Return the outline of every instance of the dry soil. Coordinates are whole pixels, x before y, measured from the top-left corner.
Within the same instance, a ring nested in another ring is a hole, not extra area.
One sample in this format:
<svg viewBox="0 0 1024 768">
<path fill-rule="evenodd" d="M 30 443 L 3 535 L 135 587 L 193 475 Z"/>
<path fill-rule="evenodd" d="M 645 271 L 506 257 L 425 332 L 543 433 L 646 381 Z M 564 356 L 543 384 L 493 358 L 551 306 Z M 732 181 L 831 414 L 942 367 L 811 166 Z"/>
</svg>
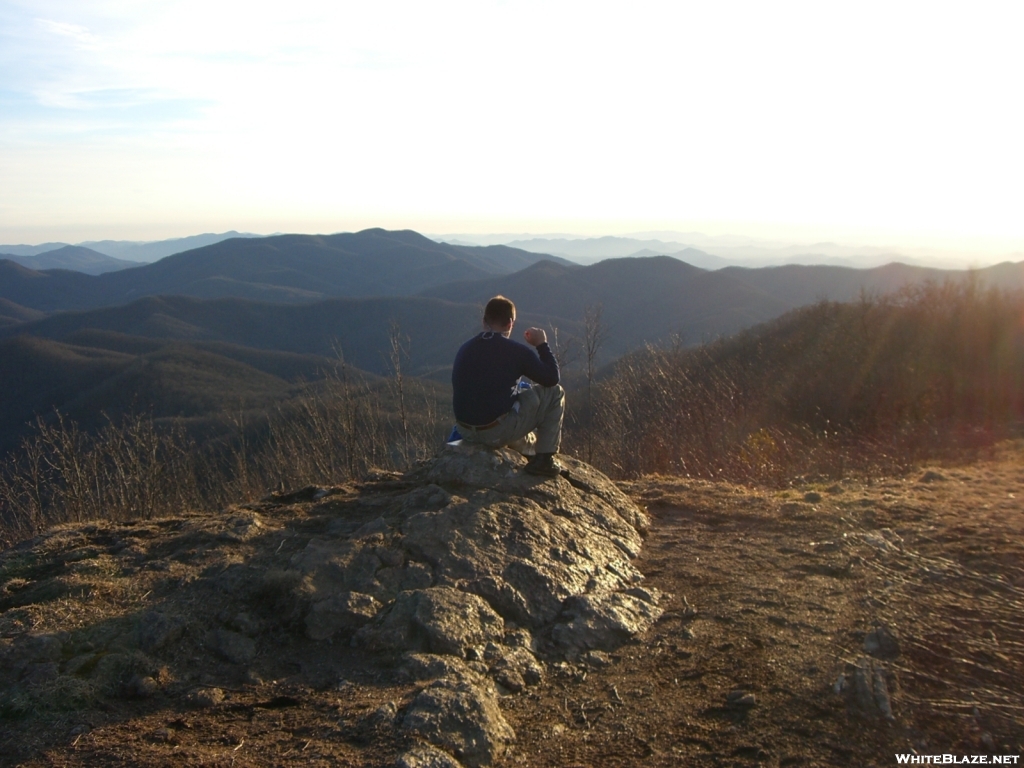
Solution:
<svg viewBox="0 0 1024 768">
<path fill-rule="evenodd" d="M 638 565 L 651 584 L 671 594 L 665 615 L 647 635 L 613 653 L 584 662 L 552 662 L 543 683 L 502 699 L 502 707 L 518 738 L 504 764 L 523 766 L 896 766 L 896 753 L 1024 755 L 1024 448 L 1011 445 L 973 466 L 925 467 L 905 477 L 804 484 L 782 491 L 656 476 L 623 485 L 649 511 L 654 521 Z M 280 638 L 279 651 L 242 671 L 201 658 L 179 659 L 156 676 L 160 692 L 140 699 L 123 690 L 66 691 L 0 718 L 0 763 L 36 766 L 291 765 L 389 766 L 408 744 L 388 714 L 406 705 L 418 688 L 349 646 L 314 643 L 297 635 Z M 162 552 L 158 545 L 174 520 L 135 525 L 135 566 L 102 548 L 110 527 L 68 528 L 81 566 L 63 556 L 63 597 L 9 609 L 0 615 L 0 639 L 21 632 L 73 631 L 85 622 L 118 624 L 118 617 L 140 610 L 153 595 L 260 553 L 246 550 L 244 535 L 233 550 L 198 546 L 191 552 Z M 878 627 L 892 638 L 871 660 L 886 682 L 892 716 L 858 701 L 852 682 Z M 196 702 L 196 688 L 221 690 L 224 700 Z M 302 514 L 289 506 L 278 515 Z"/>
</svg>

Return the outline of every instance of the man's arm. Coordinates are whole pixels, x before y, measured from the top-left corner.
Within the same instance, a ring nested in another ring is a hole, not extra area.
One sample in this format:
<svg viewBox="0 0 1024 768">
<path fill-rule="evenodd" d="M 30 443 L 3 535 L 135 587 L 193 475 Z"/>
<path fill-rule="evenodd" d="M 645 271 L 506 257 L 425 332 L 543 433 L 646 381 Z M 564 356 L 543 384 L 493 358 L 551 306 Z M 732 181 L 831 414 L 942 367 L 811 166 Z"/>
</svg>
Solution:
<svg viewBox="0 0 1024 768">
<path fill-rule="evenodd" d="M 525 375 L 541 386 L 554 386 L 558 384 L 560 377 L 560 373 L 557 362 L 547 343 L 546 333 L 543 329 L 531 327 L 524 332 L 524 337 L 527 342 L 536 349 L 537 356 L 527 355 Z"/>
</svg>

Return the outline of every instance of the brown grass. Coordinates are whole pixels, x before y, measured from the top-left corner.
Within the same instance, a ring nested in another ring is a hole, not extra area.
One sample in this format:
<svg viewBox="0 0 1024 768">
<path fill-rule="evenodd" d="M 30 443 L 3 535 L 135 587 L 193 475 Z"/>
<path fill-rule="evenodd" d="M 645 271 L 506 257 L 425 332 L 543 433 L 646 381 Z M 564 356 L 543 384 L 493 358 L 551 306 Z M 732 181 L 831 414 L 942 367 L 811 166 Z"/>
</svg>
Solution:
<svg viewBox="0 0 1024 768">
<path fill-rule="evenodd" d="M 308 385 L 303 396 L 270 414 L 244 411 L 224 415 L 229 439 L 198 445 L 181 420 L 162 420 L 159 425 L 150 417 L 133 414 L 109 423 L 97 433 L 87 433 L 57 412 L 55 420 L 36 419 L 34 435 L 22 441 L 20 450 L 0 463 L 0 545 L 9 545 L 57 524 L 95 520 L 150 519 L 191 510 L 215 510 L 229 503 L 259 498 L 270 492 L 310 484 L 331 485 L 366 476 L 373 469 L 401 469 L 433 454 L 443 439 L 444 425 L 439 422 L 435 388 L 405 379 L 400 396 L 406 412 L 394 412 L 394 393 L 387 382 L 369 382 L 353 375 L 342 362 L 321 381 Z"/>
<path fill-rule="evenodd" d="M 593 445 L 594 463 L 619 478 L 664 473 L 781 485 L 801 476 L 841 477 L 849 473 L 899 473 L 917 462 L 937 458 L 968 458 L 1014 432 L 1024 417 L 1024 295 L 981 290 L 971 283 L 921 286 L 887 297 L 848 304 L 821 302 L 732 338 L 690 349 L 681 346 L 649 347 L 620 361 L 595 393 L 594 436 L 583 433 L 589 419 L 569 418 L 566 449 L 577 453 Z"/>
</svg>

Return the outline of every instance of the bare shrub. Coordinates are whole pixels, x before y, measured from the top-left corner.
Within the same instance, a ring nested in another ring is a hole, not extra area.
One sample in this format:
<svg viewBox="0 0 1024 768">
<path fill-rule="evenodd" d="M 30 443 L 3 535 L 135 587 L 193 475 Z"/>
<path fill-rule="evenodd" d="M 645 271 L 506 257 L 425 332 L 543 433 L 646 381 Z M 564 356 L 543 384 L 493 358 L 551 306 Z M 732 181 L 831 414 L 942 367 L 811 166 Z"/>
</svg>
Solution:
<svg viewBox="0 0 1024 768">
<path fill-rule="evenodd" d="M 600 416 L 606 409 L 598 409 L 594 395 L 594 388 L 597 371 L 598 356 L 607 338 L 608 329 L 603 320 L 603 304 L 585 306 L 583 322 L 583 335 L 580 341 L 585 365 L 586 393 L 583 409 L 578 409 L 573 416 L 583 437 L 583 454 L 587 462 L 594 462 L 594 442 Z"/>
<path fill-rule="evenodd" d="M 54 524 L 99 519 L 129 519 L 148 518 L 204 504 L 207 495 L 201 486 L 196 447 L 179 425 L 160 433 L 150 418 L 130 414 L 117 423 L 111 421 L 96 434 L 86 434 L 59 413 L 52 422 L 39 418 L 35 424 L 35 434 L 23 440 L 20 451 L 0 464 L 0 520 L 7 539 L 19 538 Z"/>
<path fill-rule="evenodd" d="M 304 394 L 294 402 L 280 408 L 268 417 L 262 436 L 256 439 L 245 460 L 250 464 L 244 476 L 255 479 L 248 487 L 237 487 L 237 494 L 244 498 L 259 496 L 267 492 L 312 483 L 338 483 L 363 476 L 369 468 L 386 463 L 383 447 L 386 440 L 379 399 L 366 384 L 351 380 L 348 366 L 341 364 L 315 385 L 308 385 Z M 243 459 L 236 454 L 234 464 L 238 465 Z M 241 446 L 241 438 L 235 445 Z"/>
<path fill-rule="evenodd" d="M 681 344 L 647 348 L 621 359 L 613 374 L 594 389 L 594 437 L 578 430 L 579 419 L 567 419 L 566 450 L 593 456 L 594 463 L 620 478 L 657 472 L 780 484 L 802 475 L 837 477 L 851 471 L 901 471 L 921 459 L 968 455 L 1016 429 L 1024 417 L 1024 295 L 982 290 L 974 283 L 911 287 L 894 295 L 847 304 L 822 302 L 726 340 L 684 350 Z"/>
<path fill-rule="evenodd" d="M 222 482 L 234 499 L 255 499 L 271 491 L 299 487 L 308 484 L 336 484 L 364 477 L 373 469 L 403 470 L 419 459 L 431 456 L 443 445 L 443 426 L 439 418 L 435 392 L 416 380 L 403 377 L 400 393 L 393 381 L 371 380 L 350 368 L 340 356 L 337 365 L 317 381 L 306 384 L 300 396 L 248 424 L 234 417 L 230 424 L 237 432 L 233 443 L 208 462 L 224 468 Z"/>
<path fill-rule="evenodd" d="M 410 441 L 409 426 L 409 417 L 406 406 L 405 377 L 403 366 L 410 356 L 410 338 L 403 333 L 397 320 L 393 319 L 389 322 L 388 333 L 388 360 L 391 372 L 391 382 L 393 393 L 398 402 L 398 418 L 402 439 L 400 447 L 402 461 L 407 463 L 409 456 Z"/>
<path fill-rule="evenodd" d="M 0 545 L 10 544 L 55 524 L 93 520 L 128 520 L 219 508 L 227 503 L 259 498 L 272 491 L 318 484 L 338 484 L 366 476 L 371 469 L 403 469 L 413 462 L 431 455 L 443 444 L 443 426 L 438 416 L 437 391 L 412 380 L 405 380 L 402 398 L 418 406 L 395 416 L 396 399 L 386 383 L 355 375 L 342 359 L 320 381 L 306 384 L 299 396 L 269 414 L 239 409 L 223 416 L 228 437 L 199 446 L 187 433 L 183 420 L 168 421 L 161 430 L 152 418 L 132 414 L 90 435 L 59 413 L 51 420 L 37 419 L 34 434 L 0 465 Z"/>
</svg>

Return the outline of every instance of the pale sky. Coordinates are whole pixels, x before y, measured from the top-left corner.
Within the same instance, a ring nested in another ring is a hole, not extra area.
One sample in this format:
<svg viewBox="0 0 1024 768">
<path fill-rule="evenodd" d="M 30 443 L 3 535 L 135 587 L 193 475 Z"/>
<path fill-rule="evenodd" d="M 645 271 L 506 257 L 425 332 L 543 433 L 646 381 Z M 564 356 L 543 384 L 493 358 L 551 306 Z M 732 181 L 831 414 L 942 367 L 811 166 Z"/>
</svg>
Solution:
<svg viewBox="0 0 1024 768">
<path fill-rule="evenodd" d="M 0 0 L 0 243 L 101 239 L 154 239 L 221 230 L 331 232 L 378 226 L 433 232 L 573 232 L 586 235 L 663 230 L 1024 253 L 1024 2 L 629 2 L 290 2 Z"/>
</svg>

